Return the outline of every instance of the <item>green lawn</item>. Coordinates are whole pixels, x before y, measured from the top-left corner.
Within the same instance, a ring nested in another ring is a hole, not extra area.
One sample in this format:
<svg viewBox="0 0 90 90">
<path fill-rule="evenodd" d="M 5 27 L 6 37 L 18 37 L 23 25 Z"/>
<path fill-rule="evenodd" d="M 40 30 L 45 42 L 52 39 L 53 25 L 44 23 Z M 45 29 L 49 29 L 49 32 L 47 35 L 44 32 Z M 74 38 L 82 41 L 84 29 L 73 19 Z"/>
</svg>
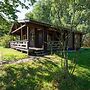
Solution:
<svg viewBox="0 0 90 90">
<path fill-rule="evenodd" d="M 13 49 L 0 47 L 0 60 L 10 61 L 13 60 L 17 60 L 25 58 L 27 58 L 27 55 L 23 53 Z"/>
<path fill-rule="evenodd" d="M 54 55 L 47 57 L 41 57 L 41 58 L 34 61 L 32 59 L 30 62 L 26 63 L 11 65 L 13 64 L 7 65 L 5 65 L 5 66 L 1 68 L 0 73 L 0 90 L 90 90 L 90 49 L 83 49 L 76 55 L 78 55 L 77 64 L 74 74 L 72 77 L 72 80 L 68 79 L 67 81 L 64 79 L 63 74 L 61 71 L 61 66 L 60 68 L 61 63 L 61 61 L 60 63 L 61 57 L 58 55 Z M 71 62 L 72 58 L 75 57 L 75 53 L 69 53 L 69 62 Z"/>
</svg>

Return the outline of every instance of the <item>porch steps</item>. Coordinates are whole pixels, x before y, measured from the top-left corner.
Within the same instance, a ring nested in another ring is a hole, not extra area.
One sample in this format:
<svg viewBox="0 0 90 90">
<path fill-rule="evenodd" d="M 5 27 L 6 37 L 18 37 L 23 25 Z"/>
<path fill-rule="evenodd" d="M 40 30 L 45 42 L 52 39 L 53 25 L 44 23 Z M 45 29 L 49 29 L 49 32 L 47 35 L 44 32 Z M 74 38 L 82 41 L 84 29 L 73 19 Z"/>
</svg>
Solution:
<svg viewBox="0 0 90 90">
<path fill-rule="evenodd" d="M 36 51 L 34 52 L 36 56 L 43 56 L 47 54 L 49 54 L 43 50 L 39 50 L 41 51 Z"/>
</svg>

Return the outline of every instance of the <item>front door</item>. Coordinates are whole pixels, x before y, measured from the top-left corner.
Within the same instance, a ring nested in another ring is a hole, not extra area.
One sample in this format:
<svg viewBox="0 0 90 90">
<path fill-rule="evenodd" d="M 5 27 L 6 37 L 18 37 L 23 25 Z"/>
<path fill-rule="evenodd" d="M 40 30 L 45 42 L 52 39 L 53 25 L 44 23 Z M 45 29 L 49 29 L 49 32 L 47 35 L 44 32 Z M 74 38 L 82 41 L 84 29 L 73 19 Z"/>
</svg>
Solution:
<svg viewBox="0 0 90 90">
<path fill-rule="evenodd" d="M 42 48 L 43 40 L 43 35 L 42 30 L 35 30 L 35 46 L 38 48 Z"/>
<path fill-rule="evenodd" d="M 42 45 L 42 44 L 43 38 L 42 40 L 43 36 L 42 38 L 42 32 L 39 31 L 38 36 L 38 45 L 41 49 Z"/>
</svg>

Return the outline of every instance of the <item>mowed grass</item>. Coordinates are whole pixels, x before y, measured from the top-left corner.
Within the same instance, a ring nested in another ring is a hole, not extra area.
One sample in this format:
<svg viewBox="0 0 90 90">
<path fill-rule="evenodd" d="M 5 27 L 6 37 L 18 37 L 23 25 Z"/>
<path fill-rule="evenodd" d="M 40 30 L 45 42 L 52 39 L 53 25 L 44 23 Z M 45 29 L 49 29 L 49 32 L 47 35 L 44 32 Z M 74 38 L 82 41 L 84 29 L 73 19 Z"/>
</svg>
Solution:
<svg viewBox="0 0 90 90">
<path fill-rule="evenodd" d="M 0 60 L 8 61 L 17 60 L 29 57 L 26 55 L 26 54 L 13 49 L 0 47 Z"/>
<path fill-rule="evenodd" d="M 29 62 L 28 63 L 16 64 L 15 65 L 11 64 L 3 66 L 0 70 L 0 90 L 90 90 L 90 49 L 82 49 L 76 54 L 72 52 L 70 53 L 69 54 L 69 62 L 71 63 L 74 57 L 75 58 L 77 54 L 77 64 L 74 74 L 71 76 L 72 80 L 69 78 L 66 80 L 61 69 L 61 58 L 59 54 L 58 55 L 56 54 L 50 56 L 50 55 L 46 57 L 42 57 L 35 60 L 34 61 L 32 60 Z"/>
</svg>

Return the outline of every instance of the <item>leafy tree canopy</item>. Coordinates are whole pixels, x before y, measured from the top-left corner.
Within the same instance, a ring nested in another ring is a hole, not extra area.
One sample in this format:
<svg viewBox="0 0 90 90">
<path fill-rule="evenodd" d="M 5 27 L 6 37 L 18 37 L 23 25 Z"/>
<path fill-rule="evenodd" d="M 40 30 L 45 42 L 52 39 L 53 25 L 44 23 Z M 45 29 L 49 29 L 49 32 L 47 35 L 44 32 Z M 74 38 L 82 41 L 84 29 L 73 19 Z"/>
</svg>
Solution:
<svg viewBox="0 0 90 90">
<path fill-rule="evenodd" d="M 19 10 L 17 10 L 17 7 L 21 6 L 23 8 L 29 9 L 29 7 L 28 7 L 29 5 L 33 5 L 35 1 L 35 0 L 0 0 L 0 36 L 1 36 L 8 33 L 9 31 L 11 26 L 10 20 L 17 20 L 18 16 L 16 15 L 16 12 L 19 12 Z M 28 2 L 28 5 L 25 4 L 25 2 Z M 6 19 L 6 18 L 8 18 Z M 23 2 L 22 2 L 23 1 Z M 8 19 L 8 20 L 7 20 Z"/>
<path fill-rule="evenodd" d="M 34 6 L 33 10 L 30 12 L 26 14 L 26 18 L 31 19 L 33 19 L 46 22 L 52 24 L 56 26 L 63 26 L 75 29 L 81 31 L 85 31 L 90 32 L 90 1 L 88 0 L 39 0 Z"/>
<path fill-rule="evenodd" d="M 0 15 L 0 36 L 4 36 L 3 35 L 8 33 L 10 29 L 11 25 L 11 23 L 2 17 Z"/>
<path fill-rule="evenodd" d="M 23 8 L 24 8 L 28 9 L 29 7 L 24 3 L 27 1 L 28 1 L 29 5 L 33 4 L 35 1 L 36 0 L 24 0 L 24 2 L 21 1 L 23 0 L 1 0 L 0 3 L 0 16 L 3 16 L 1 17 L 5 16 L 9 17 L 8 18 L 13 20 L 17 19 L 16 11 L 17 12 L 19 12 L 19 10 L 17 10 L 17 7 L 20 6 Z"/>
</svg>

